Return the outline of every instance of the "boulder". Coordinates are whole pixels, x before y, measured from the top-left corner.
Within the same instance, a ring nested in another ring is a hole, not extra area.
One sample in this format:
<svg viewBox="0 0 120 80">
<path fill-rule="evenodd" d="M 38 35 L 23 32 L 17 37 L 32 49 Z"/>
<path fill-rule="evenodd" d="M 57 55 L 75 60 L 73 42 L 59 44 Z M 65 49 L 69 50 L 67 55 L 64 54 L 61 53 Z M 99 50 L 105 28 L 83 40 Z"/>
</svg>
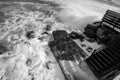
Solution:
<svg viewBox="0 0 120 80">
<path fill-rule="evenodd" d="M 84 33 L 87 37 L 92 38 L 96 38 L 96 32 L 98 28 L 98 27 L 95 26 L 91 24 L 89 24 L 85 27 L 84 31 L 85 29 Z"/>
<path fill-rule="evenodd" d="M 52 33 L 54 40 L 58 40 L 59 41 L 61 39 L 67 38 L 67 34 L 68 35 L 66 31 L 64 30 L 55 30 L 57 31 L 53 31 Z"/>
</svg>

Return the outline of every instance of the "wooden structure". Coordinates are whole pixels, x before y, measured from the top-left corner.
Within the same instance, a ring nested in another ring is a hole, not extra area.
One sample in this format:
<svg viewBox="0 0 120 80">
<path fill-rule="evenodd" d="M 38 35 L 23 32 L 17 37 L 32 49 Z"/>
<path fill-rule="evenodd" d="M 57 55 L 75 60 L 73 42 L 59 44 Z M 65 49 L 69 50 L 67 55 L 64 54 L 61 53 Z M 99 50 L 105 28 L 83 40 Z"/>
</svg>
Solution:
<svg viewBox="0 0 120 80">
<path fill-rule="evenodd" d="M 120 73 L 120 45 L 119 47 L 120 43 L 120 31 L 119 33 L 120 29 L 120 13 L 115 12 L 110 10 L 107 10 L 101 22 L 99 27 L 105 27 L 102 25 L 107 25 L 107 28 L 110 28 L 112 33 L 114 30 L 115 34 L 114 36 L 111 36 L 112 38 L 109 42 L 105 44 L 105 47 L 101 49 L 94 52 L 93 55 L 92 55 L 88 58 L 86 60 L 87 63 L 90 68 L 96 76 L 97 78 L 101 79 L 112 80 L 116 75 Z"/>
</svg>

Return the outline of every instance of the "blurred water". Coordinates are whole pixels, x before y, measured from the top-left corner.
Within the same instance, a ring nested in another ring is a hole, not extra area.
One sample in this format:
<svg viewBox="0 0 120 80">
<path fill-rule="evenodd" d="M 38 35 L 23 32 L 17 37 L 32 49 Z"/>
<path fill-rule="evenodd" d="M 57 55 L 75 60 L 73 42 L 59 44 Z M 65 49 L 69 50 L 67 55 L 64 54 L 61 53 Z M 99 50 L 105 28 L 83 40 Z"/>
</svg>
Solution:
<svg viewBox="0 0 120 80">
<path fill-rule="evenodd" d="M 64 10 L 60 13 L 59 12 L 59 17 L 62 22 L 65 23 L 70 24 L 74 27 L 81 29 L 82 29 L 87 25 L 85 24 L 91 23 L 95 21 L 101 20 L 101 19 L 105 13 L 108 9 L 116 11 L 120 11 L 119 7 L 117 7 L 113 5 L 102 2 L 95 0 L 59 0 L 60 2 L 60 4 L 62 4 Z"/>
</svg>

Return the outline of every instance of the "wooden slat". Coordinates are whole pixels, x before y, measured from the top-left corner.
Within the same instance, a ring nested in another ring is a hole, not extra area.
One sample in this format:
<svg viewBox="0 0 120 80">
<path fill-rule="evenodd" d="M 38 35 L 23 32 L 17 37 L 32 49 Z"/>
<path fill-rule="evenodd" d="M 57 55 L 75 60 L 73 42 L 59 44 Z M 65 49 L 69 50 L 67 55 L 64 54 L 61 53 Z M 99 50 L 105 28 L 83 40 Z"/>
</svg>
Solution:
<svg viewBox="0 0 120 80">
<path fill-rule="evenodd" d="M 99 71 L 99 68 L 94 64 L 95 63 L 90 60 L 90 59 L 88 60 L 87 60 L 91 67 L 94 71 Z"/>
<path fill-rule="evenodd" d="M 109 52 L 108 53 L 107 55 L 115 61 L 118 59 L 118 56 L 116 56 L 115 57 L 114 52 L 110 52 L 110 50 L 104 49 L 105 52 Z"/>
<path fill-rule="evenodd" d="M 101 56 L 102 59 L 109 64 L 111 64 L 111 62 L 110 62 L 103 56 L 101 52 L 99 52 L 98 55 Z"/>
<path fill-rule="evenodd" d="M 100 53 L 99 51 L 98 56 L 102 61 L 104 61 L 105 64 L 109 65 L 110 63 L 105 57 L 101 56 L 101 51 Z"/>
<path fill-rule="evenodd" d="M 100 63 L 104 65 L 102 66 L 107 66 L 107 65 L 104 61 L 103 62 L 101 58 L 100 60 L 100 57 L 96 55 L 93 56 L 95 56 L 97 60 L 99 60 Z"/>
<path fill-rule="evenodd" d="M 102 24 L 104 22 L 106 22 L 111 25 L 120 29 L 120 13 L 115 12 L 110 10 L 107 10 L 102 20 Z"/>
<path fill-rule="evenodd" d="M 118 55 L 118 53 L 114 50 L 112 50 L 107 48 L 104 50 L 111 52 L 111 56 L 112 56 L 116 59 L 120 59 L 120 55 Z"/>
<path fill-rule="evenodd" d="M 109 55 L 105 53 L 107 52 L 101 51 L 103 56 L 106 57 L 110 62 L 111 60 L 111 64 L 114 60 L 110 57 L 108 56 Z"/>
<path fill-rule="evenodd" d="M 99 66 L 96 66 L 100 69 L 103 69 L 103 67 L 100 63 L 100 61 L 96 60 L 98 59 L 93 56 L 92 58 L 94 62 Z"/>
</svg>

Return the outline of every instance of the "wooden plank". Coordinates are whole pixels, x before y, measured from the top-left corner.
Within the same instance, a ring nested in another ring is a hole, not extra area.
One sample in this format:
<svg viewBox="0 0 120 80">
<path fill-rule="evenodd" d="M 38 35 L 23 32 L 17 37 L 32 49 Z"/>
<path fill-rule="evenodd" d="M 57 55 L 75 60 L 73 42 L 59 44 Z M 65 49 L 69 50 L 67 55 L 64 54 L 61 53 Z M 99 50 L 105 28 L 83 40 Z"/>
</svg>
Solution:
<svg viewBox="0 0 120 80">
<path fill-rule="evenodd" d="M 120 30 L 120 13 L 114 11 L 108 10 L 107 10 L 102 20 L 101 24 L 104 24 L 104 22 L 108 23 L 110 28 L 111 24 L 116 32 L 117 31 L 119 34 L 120 32 L 119 28 Z"/>
<path fill-rule="evenodd" d="M 96 58 L 97 59 L 100 61 L 101 64 L 102 62 L 103 66 L 107 66 L 107 63 L 106 65 L 104 61 L 101 60 L 103 59 L 99 59 L 101 58 L 96 55 L 94 55 Z"/>
<path fill-rule="evenodd" d="M 109 64 L 111 64 L 103 55 L 102 56 L 100 51 L 98 54 L 103 60 Z"/>
</svg>

